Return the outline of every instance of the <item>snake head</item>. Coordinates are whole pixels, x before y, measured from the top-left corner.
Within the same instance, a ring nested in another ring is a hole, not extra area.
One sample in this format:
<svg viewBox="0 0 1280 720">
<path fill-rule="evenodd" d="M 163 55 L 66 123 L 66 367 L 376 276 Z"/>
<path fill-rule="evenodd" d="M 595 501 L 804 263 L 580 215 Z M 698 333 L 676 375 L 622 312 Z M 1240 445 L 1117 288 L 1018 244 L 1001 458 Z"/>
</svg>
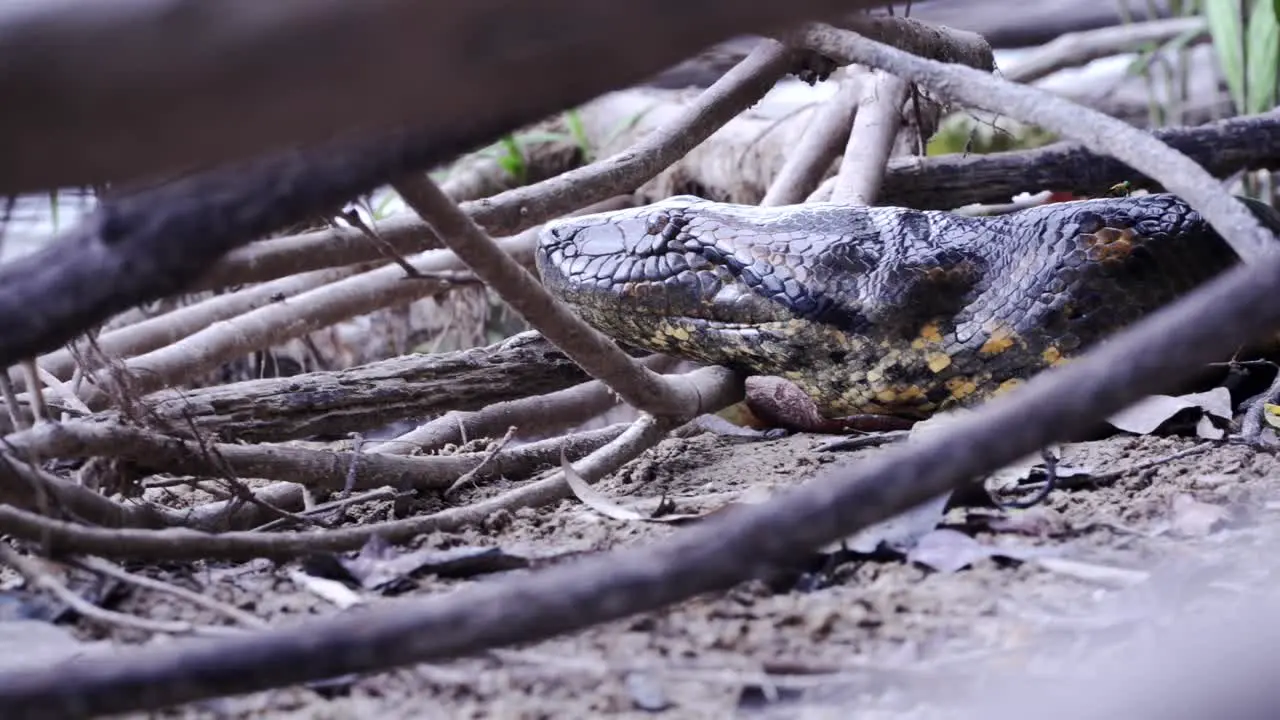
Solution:
<svg viewBox="0 0 1280 720">
<path fill-rule="evenodd" d="M 848 222 L 826 223 L 844 230 L 838 234 L 820 231 L 823 206 L 807 206 L 804 215 L 785 209 L 715 203 L 691 196 L 676 196 L 645 207 L 588 215 L 549 223 L 543 230 L 534 256 L 545 286 L 590 324 L 614 338 L 639 347 L 701 361 L 753 370 L 803 365 L 825 341 L 805 336 L 857 321 L 856 314 L 833 299 L 850 295 L 832 291 L 832 283 L 856 282 L 859 264 L 869 267 L 874 259 L 846 257 L 842 268 L 811 262 L 816 250 L 850 237 L 859 217 L 846 207 L 831 211 L 846 213 Z M 797 217 L 819 222 L 814 227 L 796 223 Z"/>
<path fill-rule="evenodd" d="M 716 231 L 703 209 L 712 204 L 692 196 L 677 196 L 650 206 L 572 218 L 549 223 L 543 230 L 536 254 L 537 266 L 547 288 L 578 311 L 607 310 L 611 317 L 630 322 L 633 316 L 694 319 L 710 323 L 744 325 L 786 319 L 783 310 L 755 292 L 742 271 L 752 260 L 740 257 L 728 245 L 715 241 Z"/>
</svg>

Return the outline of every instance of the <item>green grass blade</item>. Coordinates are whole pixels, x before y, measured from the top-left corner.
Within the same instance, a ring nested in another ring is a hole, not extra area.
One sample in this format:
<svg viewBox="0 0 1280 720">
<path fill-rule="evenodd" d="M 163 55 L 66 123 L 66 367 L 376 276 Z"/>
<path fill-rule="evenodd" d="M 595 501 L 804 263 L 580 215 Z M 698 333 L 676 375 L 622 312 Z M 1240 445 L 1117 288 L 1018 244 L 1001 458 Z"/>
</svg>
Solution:
<svg viewBox="0 0 1280 720">
<path fill-rule="evenodd" d="M 588 163 L 593 161 L 593 155 L 585 128 L 580 116 L 577 111 L 571 109 L 565 113 L 565 120 L 570 132 L 574 139 L 582 155 L 583 163 Z"/>
<path fill-rule="evenodd" d="M 1221 70 L 1225 78 L 1233 101 L 1237 110 L 1243 112 L 1245 106 L 1244 49 L 1243 24 L 1238 2 L 1234 0 L 1206 0 L 1204 10 L 1205 15 Z"/>
<path fill-rule="evenodd" d="M 527 174 L 527 167 L 522 148 L 514 135 L 508 135 L 499 142 L 504 151 L 496 158 L 499 165 L 522 185 L 526 182 Z"/>
<path fill-rule="evenodd" d="M 1254 4 L 1247 28 L 1246 62 L 1247 82 L 1245 89 L 1246 105 L 1244 111 L 1250 115 L 1264 112 L 1275 106 L 1277 98 L 1277 81 L 1280 68 L 1280 23 L 1277 19 L 1276 3 L 1258 0 Z"/>
</svg>

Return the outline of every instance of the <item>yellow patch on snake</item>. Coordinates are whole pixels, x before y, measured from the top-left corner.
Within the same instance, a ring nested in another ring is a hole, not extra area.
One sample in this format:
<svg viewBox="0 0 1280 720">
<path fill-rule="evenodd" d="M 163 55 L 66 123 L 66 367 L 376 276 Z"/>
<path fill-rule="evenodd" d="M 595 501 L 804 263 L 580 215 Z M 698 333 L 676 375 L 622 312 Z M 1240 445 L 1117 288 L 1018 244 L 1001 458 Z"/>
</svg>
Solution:
<svg viewBox="0 0 1280 720">
<path fill-rule="evenodd" d="M 945 385 L 951 394 L 951 398 L 957 401 L 962 401 L 977 391 L 977 385 L 971 378 L 957 377 L 946 380 Z"/>
<path fill-rule="evenodd" d="M 900 401 L 911 402 L 919 402 L 926 399 L 926 394 L 922 389 L 916 386 L 910 386 L 899 390 L 898 397 Z"/>
<path fill-rule="evenodd" d="M 927 364 L 930 370 L 935 373 L 938 373 L 950 366 L 952 361 L 949 355 L 939 352 L 933 352 L 926 355 Z"/>
<path fill-rule="evenodd" d="M 940 344 L 943 340 L 936 322 L 930 322 L 922 326 L 917 337 L 911 344 L 914 349 L 922 349 L 928 344 Z"/>
<path fill-rule="evenodd" d="M 1061 352 L 1057 347 L 1051 346 L 1041 352 L 1042 360 L 1050 366 L 1057 365 L 1063 361 L 1063 357 Z"/>
<path fill-rule="evenodd" d="M 1105 227 L 1091 235 L 1086 235 L 1083 239 L 1090 258 L 1102 262 L 1121 262 L 1128 258 L 1141 243 L 1141 239 L 1133 228 L 1119 228 Z"/>
<path fill-rule="evenodd" d="M 1013 379 L 1005 380 L 991 392 L 992 396 L 997 396 L 1010 391 L 1024 384 L 1023 380 L 1014 377 Z"/>
<path fill-rule="evenodd" d="M 993 355 L 1001 353 L 1007 350 L 1014 345 L 1017 339 L 1017 335 L 1007 327 L 999 326 L 990 331 L 990 336 L 984 343 L 979 350 L 980 353 L 986 355 Z"/>
</svg>

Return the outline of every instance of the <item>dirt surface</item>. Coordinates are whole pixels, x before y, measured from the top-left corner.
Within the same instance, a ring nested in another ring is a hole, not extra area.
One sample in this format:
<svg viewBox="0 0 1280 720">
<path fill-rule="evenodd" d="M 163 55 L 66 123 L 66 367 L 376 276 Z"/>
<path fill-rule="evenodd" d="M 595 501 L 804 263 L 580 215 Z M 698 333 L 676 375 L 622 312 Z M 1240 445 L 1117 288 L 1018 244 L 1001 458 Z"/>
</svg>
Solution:
<svg viewBox="0 0 1280 720">
<path fill-rule="evenodd" d="M 983 690 L 991 678 L 1021 671 L 1054 678 L 1099 643 L 1125 642 L 1150 630 L 1148 620 L 1191 603 L 1228 601 L 1267 576 L 1251 562 L 1259 552 L 1240 552 L 1276 535 L 1280 475 L 1274 455 L 1237 446 L 1215 445 L 1197 453 L 1122 475 L 1112 483 L 1055 491 L 1041 507 L 1005 513 L 989 508 L 952 508 L 946 523 L 985 544 L 1005 543 L 1010 554 L 1076 561 L 1062 567 L 987 557 L 955 572 L 937 572 L 899 558 L 850 558 L 824 567 L 820 557 L 808 573 L 742 586 L 720 597 L 707 597 L 562 639 L 445 665 L 420 666 L 317 689 L 290 689 L 204 703 L 173 712 L 172 716 L 339 718 L 538 718 L 603 716 L 625 718 L 773 718 L 866 717 L 935 717 L 960 698 Z M 844 454 L 817 450 L 832 438 L 802 435 L 764 442 L 705 434 L 667 440 L 595 487 L 621 504 L 652 511 L 664 495 L 683 513 L 704 512 L 803 482 L 827 463 L 884 452 L 879 447 Z M 497 547 L 523 558 L 551 558 L 652 541 L 680 529 L 666 524 L 608 519 L 576 500 L 490 519 L 485 528 L 421 538 L 420 548 Z M 298 616 L 347 612 L 317 595 L 318 585 L 304 581 L 297 566 L 254 565 L 147 570 L 147 574 L 190 587 L 281 625 Z M 1148 465 L 1201 444 L 1196 439 L 1124 436 L 1065 447 L 1062 466 L 1109 472 Z M 179 618 L 214 625 L 225 620 L 156 592 L 133 590 L 113 607 L 151 619 Z M 82 620 L 77 629 L 81 638 L 139 642 L 149 635 Z M 492 581 L 497 572 L 462 581 L 424 577 L 409 581 L 409 597 L 445 592 L 463 583 Z M 387 516 L 390 504 L 360 511 L 371 519 Z M 458 501 L 492 495 L 504 487 L 485 487 Z M 360 592 L 370 603 L 391 602 L 372 592 Z"/>
</svg>

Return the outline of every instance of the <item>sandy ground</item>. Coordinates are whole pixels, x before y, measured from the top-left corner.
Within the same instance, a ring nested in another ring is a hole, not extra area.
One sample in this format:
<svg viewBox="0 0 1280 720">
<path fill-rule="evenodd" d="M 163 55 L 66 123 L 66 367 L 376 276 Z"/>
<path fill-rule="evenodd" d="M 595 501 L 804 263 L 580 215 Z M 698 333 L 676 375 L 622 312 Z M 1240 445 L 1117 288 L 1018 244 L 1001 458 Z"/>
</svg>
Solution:
<svg viewBox="0 0 1280 720">
<path fill-rule="evenodd" d="M 947 708 L 1012 672 L 1031 673 L 1034 678 L 1057 678 L 1091 648 L 1151 633 L 1151 619 L 1191 603 L 1227 601 L 1270 576 L 1251 562 L 1274 534 L 1280 500 L 1280 469 L 1273 454 L 1219 444 L 1205 451 L 1122 475 L 1111 483 L 1055 491 L 1039 508 L 1005 513 L 990 507 L 952 508 L 946 524 L 987 545 L 1003 543 L 1024 561 L 985 557 L 958 571 L 940 572 L 898 557 L 849 557 L 770 584 L 762 582 L 546 643 L 453 663 L 403 669 L 327 688 L 282 690 L 200 704 L 173 712 L 180 717 L 419 718 L 535 718 L 600 716 L 624 718 L 782 718 L 869 717 L 943 717 Z M 884 452 L 879 447 L 844 454 L 817 450 L 831 438 L 803 435 L 761 442 L 703 434 L 667 440 L 595 487 L 619 503 L 650 510 L 666 495 L 681 513 L 712 510 L 733 499 L 803 482 L 826 463 Z M 576 500 L 549 508 L 519 511 L 467 532 L 424 536 L 421 548 L 494 547 L 524 558 L 548 558 L 647 542 L 680 530 L 667 524 L 610 520 Z M 151 569 L 146 572 L 200 590 L 277 623 L 308 614 L 345 613 L 296 580 L 296 566 L 256 565 Z M 1142 466 L 1201 444 L 1195 438 L 1119 436 L 1065 447 L 1063 465 L 1101 472 Z M 153 592 L 133 590 L 114 603 L 116 609 L 147 617 L 219 622 L 212 615 Z M 497 573 L 465 579 L 414 578 L 403 583 L 408 595 L 439 593 L 467 582 L 489 582 Z M 145 636 L 80 621 L 80 637 L 137 642 Z M 504 490 L 497 486 L 477 489 L 465 501 Z M 389 509 L 372 507 L 361 513 L 374 518 Z"/>
</svg>

